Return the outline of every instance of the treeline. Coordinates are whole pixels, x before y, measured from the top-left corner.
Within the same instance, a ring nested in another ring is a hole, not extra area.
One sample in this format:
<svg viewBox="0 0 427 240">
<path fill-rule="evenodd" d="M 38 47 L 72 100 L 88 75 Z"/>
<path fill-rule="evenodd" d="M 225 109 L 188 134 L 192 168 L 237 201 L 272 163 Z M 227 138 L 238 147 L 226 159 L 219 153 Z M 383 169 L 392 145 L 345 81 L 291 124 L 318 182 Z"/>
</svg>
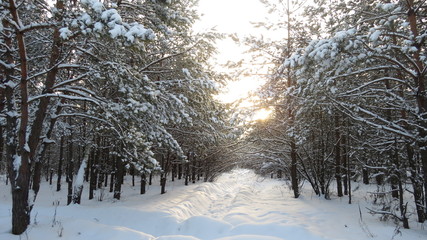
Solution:
<svg viewBox="0 0 427 240">
<path fill-rule="evenodd" d="M 214 73 L 206 60 L 215 52 L 213 43 L 220 35 L 213 33 L 192 33 L 192 25 L 198 17 L 195 8 L 196 0 L 174 1 L 103 1 L 93 0 L 71 1 L 66 0 L 48 1 L 29 1 L 8 0 L 0 2 L 0 73 L 0 108 L 1 114 L 0 139 L 2 174 L 7 173 L 10 182 L 13 201 L 12 212 L 12 234 L 22 234 L 30 222 L 30 213 L 40 188 L 40 182 L 43 176 L 52 181 L 53 176 L 57 178 L 57 190 L 63 187 L 60 183 L 67 182 L 68 203 L 81 201 L 83 181 L 90 182 L 89 197 L 94 198 L 93 190 L 108 183 L 116 198 L 120 199 L 121 185 L 124 174 L 129 173 L 141 180 L 141 194 L 145 191 L 144 185 L 154 171 L 161 173 L 163 186 L 167 174 L 186 177 L 189 181 L 203 175 L 204 180 L 208 180 L 220 170 L 217 163 L 225 151 L 219 151 L 233 136 L 225 122 L 226 116 L 225 107 L 212 97 L 225 78 Z"/>
<path fill-rule="evenodd" d="M 263 1 L 275 12 L 281 15 L 284 22 L 263 23 L 270 29 L 286 28 L 289 36 L 282 41 L 267 42 L 254 38 L 244 40 L 253 46 L 253 52 L 261 50 L 270 54 L 266 62 L 274 63 L 269 72 L 269 79 L 261 92 L 265 101 L 259 106 L 274 109 L 271 119 L 254 123 L 248 138 L 251 161 L 249 165 L 255 166 L 263 173 L 283 174 L 290 180 L 295 197 L 299 197 L 300 182 L 308 182 L 316 194 L 330 198 L 332 193 L 339 197 L 348 196 L 351 203 L 351 185 L 353 180 L 379 184 L 377 190 L 371 193 L 378 205 L 369 210 L 373 213 L 381 214 L 401 222 L 405 228 L 409 228 L 409 215 L 415 214 L 419 223 L 426 221 L 427 175 L 427 98 L 425 86 L 427 78 L 426 38 L 427 4 L 423 1 L 315 1 L 311 4 L 296 1 Z M 301 7 L 306 8 L 302 14 Z"/>
</svg>

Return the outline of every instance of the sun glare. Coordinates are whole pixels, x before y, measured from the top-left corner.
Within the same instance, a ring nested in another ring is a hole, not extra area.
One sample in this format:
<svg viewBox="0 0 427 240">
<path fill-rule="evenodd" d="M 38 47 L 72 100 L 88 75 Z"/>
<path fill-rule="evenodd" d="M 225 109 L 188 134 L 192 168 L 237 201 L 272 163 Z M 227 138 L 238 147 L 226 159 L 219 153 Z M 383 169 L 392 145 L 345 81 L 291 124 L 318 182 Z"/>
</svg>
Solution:
<svg viewBox="0 0 427 240">
<path fill-rule="evenodd" d="M 236 34 L 241 37 L 252 35 L 262 35 L 269 38 L 271 34 L 277 35 L 281 33 L 274 33 L 257 28 L 251 23 L 264 21 L 269 14 L 267 10 L 259 0 L 200 0 L 198 9 L 201 15 L 200 21 L 195 24 L 194 30 L 202 32 L 214 28 L 220 33 L 231 34 Z M 230 82 L 217 97 L 221 102 L 230 103 L 241 101 L 239 107 L 244 108 L 254 106 L 255 99 L 250 99 L 250 93 L 257 90 L 264 82 L 263 78 L 245 76 Z M 228 61 L 236 62 L 242 59 L 246 59 L 251 58 L 244 47 L 240 46 L 229 38 L 217 41 L 217 47 L 218 53 L 216 56 L 215 65 L 218 66 L 216 70 L 226 72 L 231 71 L 223 67 Z M 272 111 L 266 109 L 262 109 L 255 112 L 251 120 L 262 120 L 268 118 Z"/>
<path fill-rule="evenodd" d="M 263 108 L 264 109 L 257 110 L 254 114 L 253 118 L 251 119 L 254 121 L 260 121 L 268 119 L 271 115 L 273 111 L 271 110 L 273 109 L 269 109 Z"/>
<path fill-rule="evenodd" d="M 230 82 L 229 82 L 223 92 L 218 95 L 217 97 L 221 102 L 228 103 L 232 103 L 242 99 L 246 99 L 250 97 L 249 96 L 250 92 L 254 91 L 258 88 L 259 88 L 262 83 L 261 81 L 251 78 L 244 78 L 236 81 Z M 249 102 L 244 104 L 245 106 L 249 105 Z"/>
</svg>

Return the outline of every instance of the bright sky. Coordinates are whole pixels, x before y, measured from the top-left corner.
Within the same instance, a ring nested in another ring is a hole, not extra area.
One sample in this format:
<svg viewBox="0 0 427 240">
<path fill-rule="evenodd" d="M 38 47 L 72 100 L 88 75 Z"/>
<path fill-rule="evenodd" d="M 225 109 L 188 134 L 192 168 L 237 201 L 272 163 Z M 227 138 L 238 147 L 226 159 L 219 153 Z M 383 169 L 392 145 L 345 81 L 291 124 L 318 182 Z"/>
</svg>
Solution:
<svg viewBox="0 0 427 240">
<path fill-rule="evenodd" d="M 203 13 L 201 24 L 207 27 L 213 26 L 217 26 L 217 28 L 220 32 L 233 33 L 235 32 L 240 33 L 248 33 L 253 28 L 250 23 L 252 21 L 259 21 L 264 19 L 267 13 L 262 4 L 257 0 L 199 0 L 199 10 L 202 15 Z"/>
<path fill-rule="evenodd" d="M 196 24 L 195 29 L 201 31 L 215 27 L 218 32 L 231 34 L 232 33 L 236 33 L 240 36 L 259 33 L 261 31 L 252 26 L 251 22 L 255 22 L 264 20 L 267 12 L 263 5 L 257 0 L 200 0 L 199 5 L 199 10 L 202 15 L 201 21 Z M 246 97 L 249 91 L 254 90 L 262 83 L 260 80 L 250 77 L 248 77 L 237 81 L 230 83 L 225 93 L 220 96 L 220 99 L 225 102 L 231 102 Z M 244 57 L 242 53 L 244 49 L 235 44 L 231 39 L 227 39 L 218 42 L 218 47 L 219 53 L 217 57 L 218 64 L 223 64 L 229 61 L 238 61 Z"/>
</svg>

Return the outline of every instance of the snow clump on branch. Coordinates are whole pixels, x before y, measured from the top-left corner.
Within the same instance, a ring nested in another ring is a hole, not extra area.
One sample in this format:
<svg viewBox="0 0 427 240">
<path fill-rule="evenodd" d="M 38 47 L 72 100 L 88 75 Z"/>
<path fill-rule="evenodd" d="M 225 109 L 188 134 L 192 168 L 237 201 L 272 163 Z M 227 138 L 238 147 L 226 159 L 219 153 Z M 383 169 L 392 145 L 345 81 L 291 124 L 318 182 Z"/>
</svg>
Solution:
<svg viewBox="0 0 427 240">
<path fill-rule="evenodd" d="M 92 33 L 95 34 L 103 34 L 108 33 L 112 39 L 123 38 L 127 44 L 133 44 L 137 39 L 145 41 L 148 40 L 154 40 L 156 37 L 153 31 L 144 27 L 143 25 L 136 22 L 132 23 L 127 23 L 122 21 L 122 18 L 116 9 L 112 8 L 107 9 L 105 5 L 98 0 L 81 0 L 81 4 L 85 10 L 85 12 L 81 12 L 76 19 L 72 19 L 66 26 L 60 29 L 60 37 L 65 40 L 78 33 L 79 32 L 86 34 Z"/>
</svg>

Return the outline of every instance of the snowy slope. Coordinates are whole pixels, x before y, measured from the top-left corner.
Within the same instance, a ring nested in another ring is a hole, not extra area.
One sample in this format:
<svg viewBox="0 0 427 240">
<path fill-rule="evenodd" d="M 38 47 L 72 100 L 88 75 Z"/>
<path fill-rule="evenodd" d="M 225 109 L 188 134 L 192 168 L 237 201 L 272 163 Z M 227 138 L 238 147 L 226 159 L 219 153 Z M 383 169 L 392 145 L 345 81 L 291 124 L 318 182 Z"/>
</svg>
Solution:
<svg viewBox="0 0 427 240">
<path fill-rule="evenodd" d="M 368 203 L 365 198 L 356 196 L 355 204 L 349 205 L 346 198 L 327 200 L 313 196 L 309 190 L 304 191 L 300 199 L 294 199 L 284 182 L 260 177 L 248 170 L 237 169 L 221 176 L 215 183 L 200 183 L 189 186 L 183 186 L 182 182 L 169 182 L 167 195 L 160 195 L 158 186 L 151 185 L 147 195 L 140 196 L 138 187 L 133 188 L 127 183 L 124 189 L 122 201 L 114 201 L 107 192 L 102 202 L 83 200 L 82 205 L 64 206 L 66 195 L 64 191 L 57 193 L 52 186 L 44 185 L 41 194 L 32 213 L 32 224 L 26 234 L 20 237 L 9 234 L 10 228 L 10 201 L 9 186 L 5 186 L 3 180 L 0 185 L 0 240 L 8 240 L 28 239 L 35 240 L 65 239 L 70 240 L 139 240 L 148 239 L 175 240 L 213 239 L 222 240 L 311 240 L 344 239 L 354 240 L 367 239 L 411 239 L 427 239 L 427 230 L 417 223 L 411 222 L 413 229 L 407 230 L 400 229 L 401 233 L 396 235 L 393 223 L 380 222 L 377 218 L 366 213 L 365 207 Z M 363 222 L 359 216 L 359 205 L 363 211 Z"/>
</svg>

